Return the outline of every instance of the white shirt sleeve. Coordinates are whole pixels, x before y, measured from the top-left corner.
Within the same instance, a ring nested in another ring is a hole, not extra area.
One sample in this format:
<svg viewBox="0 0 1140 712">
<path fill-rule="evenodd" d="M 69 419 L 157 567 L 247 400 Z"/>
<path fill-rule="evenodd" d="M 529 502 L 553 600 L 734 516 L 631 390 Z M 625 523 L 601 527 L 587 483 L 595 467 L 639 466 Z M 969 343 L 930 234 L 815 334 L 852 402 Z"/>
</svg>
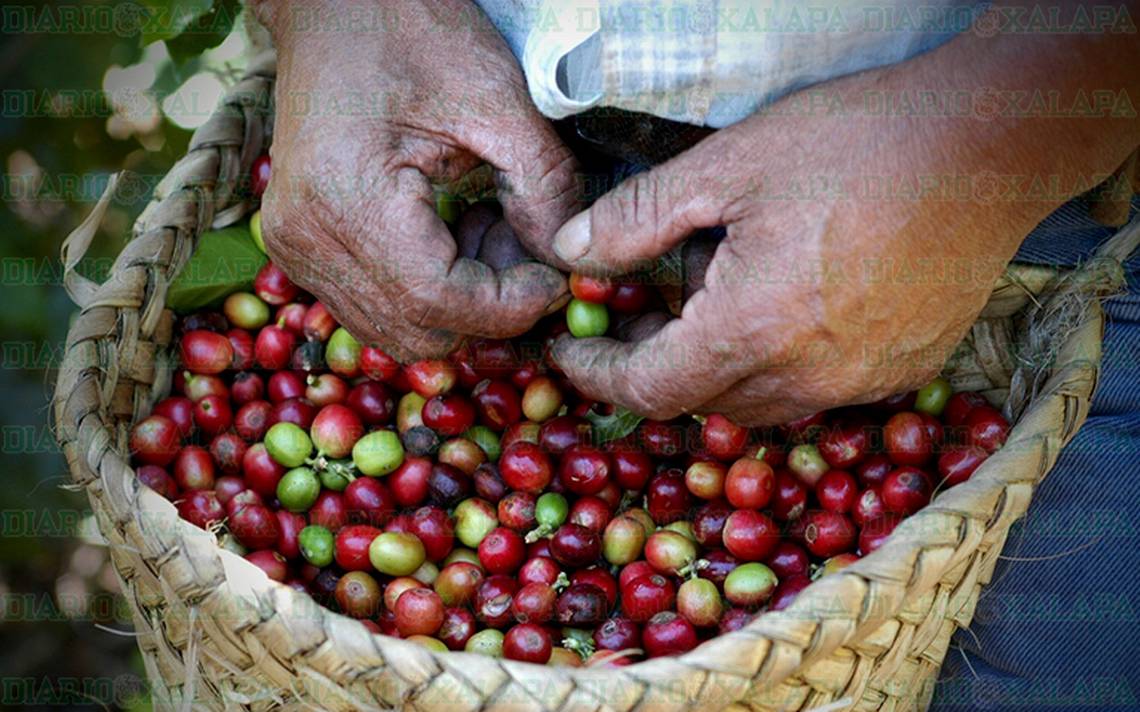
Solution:
<svg viewBox="0 0 1140 712">
<path fill-rule="evenodd" d="M 720 127 L 739 121 L 782 95 L 809 85 L 862 70 L 898 62 L 938 45 L 971 26 L 982 3 L 977 0 L 928 0 L 920 5 L 910 0 L 836 0 L 808 3 L 790 0 L 540 0 L 529 11 L 530 26 L 519 57 L 534 101 L 541 112 L 552 118 L 562 118 L 600 105 L 645 112 L 678 121 Z"/>
</svg>

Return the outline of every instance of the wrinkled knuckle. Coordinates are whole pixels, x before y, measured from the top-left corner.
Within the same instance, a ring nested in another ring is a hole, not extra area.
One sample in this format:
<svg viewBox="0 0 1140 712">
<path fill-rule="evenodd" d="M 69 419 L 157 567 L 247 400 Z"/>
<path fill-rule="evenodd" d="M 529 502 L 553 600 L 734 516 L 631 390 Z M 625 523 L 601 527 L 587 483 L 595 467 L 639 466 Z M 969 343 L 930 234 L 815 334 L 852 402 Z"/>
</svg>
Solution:
<svg viewBox="0 0 1140 712">
<path fill-rule="evenodd" d="M 643 177 L 635 176 L 625 180 L 615 189 L 601 198 L 595 206 L 595 212 L 599 208 L 603 209 L 609 222 L 613 223 L 616 227 L 625 228 L 632 227 L 635 222 L 642 189 Z"/>
<path fill-rule="evenodd" d="M 602 361 L 601 354 L 592 349 L 582 349 L 568 338 L 564 343 L 556 345 L 554 355 L 556 362 L 579 391 L 594 399 L 617 403 L 618 396 L 615 392 L 612 376 Z"/>
<path fill-rule="evenodd" d="M 589 364 L 592 360 L 577 347 L 572 338 L 564 337 L 555 341 L 552 347 L 552 355 L 554 360 L 560 368 L 578 388 L 590 390 L 589 378 L 590 368 Z"/>
<path fill-rule="evenodd" d="M 533 158 L 532 165 L 536 166 L 536 186 L 539 200 L 546 203 L 560 200 L 575 189 L 574 169 L 577 164 L 575 156 L 561 141 L 552 141 L 540 149 Z"/>
<path fill-rule="evenodd" d="M 657 177 L 651 172 L 647 172 L 634 177 L 630 182 L 630 189 L 621 204 L 623 223 L 633 226 L 655 229 L 659 220 L 658 209 L 658 201 L 659 189 Z"/>
<path fill-rule="evenodd" d="M 582 348 L 571 339 L 567 338 L 556 343 L 556 357 L 559 364 L 568 375 L 580 386 L 592 392 L 600 390 L 599 386 L 600 376 L 605 373 L 606 366 L 603 360 L 603 354 L 597 350 Z"/>
</svg>

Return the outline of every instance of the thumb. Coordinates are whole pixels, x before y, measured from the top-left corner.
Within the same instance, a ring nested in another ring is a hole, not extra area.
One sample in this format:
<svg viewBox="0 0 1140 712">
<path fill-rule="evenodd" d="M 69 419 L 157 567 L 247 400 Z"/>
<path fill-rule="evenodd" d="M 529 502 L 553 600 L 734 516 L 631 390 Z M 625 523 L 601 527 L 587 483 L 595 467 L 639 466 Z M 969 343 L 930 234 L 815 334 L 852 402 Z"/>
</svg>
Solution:
<svg viewBox="0 0 1140 712">
<path fill-rule="evenodd" d="M 652 170 L 630 177 L 600 198 L 587 210 L 576 215 L 563 225 L 555 235 L 553 246 L 555 254 L 575 271 L 591 274 L 617 274 L 633 271 L 667 252 L 696 230 L 721 224 L 733 191 L 731 184 L 710 159 L 718 153 L 720 141 L 713 141 L 715 134 L 696 146 Z"/>
</svg>

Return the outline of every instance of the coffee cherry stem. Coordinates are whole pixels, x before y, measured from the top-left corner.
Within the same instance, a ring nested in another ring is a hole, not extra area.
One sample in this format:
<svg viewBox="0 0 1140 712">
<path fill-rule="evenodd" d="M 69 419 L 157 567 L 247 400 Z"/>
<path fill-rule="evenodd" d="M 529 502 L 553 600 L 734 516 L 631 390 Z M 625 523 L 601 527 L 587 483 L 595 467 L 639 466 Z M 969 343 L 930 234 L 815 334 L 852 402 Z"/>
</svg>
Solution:
<svg viewBox="0 0 1140 712">
<path fill-rule="evenodd" d="M 542 538 L 549 536 L 565 522 L 569 512 L 569 504 L 563 495 L 551 492 L 547 492 L 538 498 L 535 505 L 535 517 L 539 526 L 526 535 L 525 542 L 529 544 L 537 541 Z"/>
<path fill-rule="evenodd" d="M 524 540 L 528 544 L 532 544 L 536 542 L 540 539 L 549 537 L 557 528 L 557 526 L 540 525 L 526 534 Z"/>
<path fill-rule="evenodd" d="M 355 464 L 350 460 L 345 460 L 331 460 L 326 462 L 325 466 L 328 471 L 344 478 L 350 483 L 356 479 L 357 475 L 357 470 Z"/>
<path fill-rule="evenodd" d="M 557 592 L 560 592 L 570 585 L 570 580 L 565 571 L 560 571 L 551 587 Z"/>
<path fill-rule="evenodd" d="M 755 455 L 754 454 L 754 459 L 763 461 L 768 449 L 768 446 L 761 446 L 757 451 Z"/>
<path fill-rule="evenodd" d="M 591 637 L 568 636 L 563 638 L 562 643 L 563 647 L 577 654 L 584 660 L 588 659 L 597 650 Z"/>
<path fill-rule="evenodd" d="M 712 563 L 707 559 L 701 558 L 693 561 L 677 570 L 677 575 L 684 579 L 698 578 L 701 571 L 709 567 Z"/>
<path fill-rule="evenodd" d="M 328 470 L 330 472 L 345 478 L 350 482 L 356 479 L 357 468 L 351 460 L 330 458 L 322 451 L 318 451 L 315 456 L 306 459 L 305 465 L 319 472 Z"/>
<path fill-rule="evenodd" d="M 637 492 L 633 490 L 627 490 L 623 492 L 615 512 L 621 513 L 631 508 L 631 507 L 635 502 L 637 498 Z"/>
</svg>

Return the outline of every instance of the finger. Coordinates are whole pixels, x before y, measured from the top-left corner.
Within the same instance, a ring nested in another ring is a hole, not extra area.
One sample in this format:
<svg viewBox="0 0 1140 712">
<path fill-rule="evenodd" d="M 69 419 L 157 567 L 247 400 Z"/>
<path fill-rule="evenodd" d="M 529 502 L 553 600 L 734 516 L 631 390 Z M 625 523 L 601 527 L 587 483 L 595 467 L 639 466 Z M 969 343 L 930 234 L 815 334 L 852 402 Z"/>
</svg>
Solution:
<svg viewBox="0 0 1140 712">
<path fill-rule="evenodd" d="M 478 261 L 458 257 L 456 245 L 445 225 L 435 214 L 428 180 L 417 170 L 405 167 L 396 174 L 396 197 L 366 230 L 370 235 L 358 238 L 356 248 L 373 267 L 374 280 L 391 284 L 389 299 L 400 306 L 404 319 L 419 328 L 444 329 L 462 334 L 500 338 L 523 333 L 568 291 L 563 275 L 550 267 L 532 262 L 517 264 L 500 271 Z M 376 234 L 384 235 L 384 239 L 369 239 Z"/>
<path fill-rule="evenodd" d="M 450 144 L 437 138 L 417 135 L 401 135 L 397 140 L 399 152 L 406 164 L 413 166 L 437 184 L 447 188 L 469 185 L 479 182 L 480 172 L 476 170 L 485 162 L 481 157 L 457 145 Z"/>
<path fill-rule="evenodd" d="M 453 332 L 441 329 L 423 329 L 401 323 L 398 318 L 391 323 L 402 324 L 398 329 L 387 329 L 375 317 L 353 294 L 347 294 L 342 292 L 336 302 L 340 306 L 332 313 L 339 323 L 347 329 L 360 343 L 378 346 L 402 364 L 426 358 L 441 358 L 452 352 L 460 343 L 461 337 Z"/>
<path fill-rule="evenodd" d="M 668 312 L 655 311 L 644 314 L 627 315 L 620 317 L 614 327 L 614 332 L 620 341 L 639 341 L 649 338 L 654 335 L 673 319 Z"/>
<path fill-rule="evenodd" d="M 910 379 L 903 374 L 891 373 L 886 380 L 878 379 L 876 385 L 857 386 L 866 382 L 858 362 L 849 361 L 825 367 L 813 366 L 806 364 L 763 369 L 702 406 L 702 412 L 718 412 L 743 425 L 779 425 L 808 414 L 838 407 L 874 402 L 893 394 L 909 390 L 911 382 L 921 384 L 929 381 Z"/>
<path fill-rule="evenodd" d="M 719 245 L 723 238 L 716 235 L 711 231 L 702 231 L 684 243 L 682 254 L 684 274 L 683 299 L 686 300 L 705 286 L 705 275 Z"/>
<path fill-rule="evenodd" d="M 466 208 L 456 223 L 454 231 L 459 256 L 474 259 L 478 254 L 487 231 L 494 225 L 499 218 L 497 212 L 488 203 L 480 202 Z"/>
<path fill-rule="evenodd" d="M 552 248 L 554 234 L 580 208 L 578 184 L 578 164 L 573 154 L 558 136 L 549 122 L 528 106 L 516 116 L 506 117 L 507 125 L 473 131 L 468 140 L 468 149 L 481 157 L 495 169 L 498 198 L 504 209 L 504 215 L 520 241 L 532 255 L 549 264 L 565 268 Z M 502 136 L 516 137 L 508 141 L 503 141 Z"/>
<path fill-rule="evenodd" d="M 478 255 L 478 260 L 497 270 L 501 270 L 531 260 L 531 256 L 519 240 L 510 226 L 506 221 L 501 221 L 491 226 L 484 237 Z"/>
<path fill-rule="evenodd" d="M 481 117 L 470 117 L 452 126 L 451 145 L 425 139 L 404 140 L 404 149 L 412 164 L 431 178 L 460 179 L 470 189 L 477 186 L 483 177 L 483 172 L 465 173 L 474 167 L 471 160 L 484 162 L 493 169 L 497 197 L 503 208 L 507 221 L 529 253 L 547 263 L 564 268 L 551 247 L 555 232 L 579 209 L 577 182 L 578 164 L 573 154 L 557 134 L 550 122 L 538 113 L 531 104 L 524 85 L 519 84 L 516 95 L 503 97 L 500 105 L 506 108 L 484 121 Z"/>
<path fill-rule="evenodd" d="M 297 221 L 283 221 L 273 218 L 266 236 L 266 244 L 274 261 L 282 266 L 296 284 L 319 298 L 329 309 L 337 321 L 362 343 L 374 343 L 398 360 L 407 361 L 448 354 L 458 344 L 459 336 L 443 329 L 427 330 L 405 324 L 398 312 L 387 300 L 371 297 L 378 292 L 367 277 L 368 269 L 348 250 L 334 249 L 339 243 L 325 239 L 315 240 L 296 230 Z"/>
<path fill-rule="evenodd" d="M 792 383 L 790 391 L 787 384 L 781 384 L 780 379 L 769 372 L 765 371 L 748 378 L 702 405 L 699 410 L 703 413 L 720 413 L 738 424 L 748 426 L 779 425 L 816 411 L 795 397 L 798 392 Z"/>
<path fill-rule="evenodd" d="M 714 134 L 687 151 L 650 171 L 632 176 L 598 200 L 587 210 L 576 215 L 560 228 L 554 239 L 554 252 L 573 269 L 590 273 L 614 274 L 632 271 L 667 252 L 697 229 L 721 224 L 733 197 L 740 188 L 731 178 L 723 175 L 723 164 L 730 148 L 719 134 Z"/>
<path fill-rule="evenodd" d="M 650 337 L 637 342 L 624 342 L 603 338 L 577 339 L 565 336 L 555 342 L 553 355 L 560 366 L 578 389 L 594 398 L 621 405 L 640 414 L 662 419 L 693 411 L 746 376 L 753 365 L 751 357 L 740 352 L 737 344 L 716 335 L 714 319 L 701 319 L 701 312 L 689 310 L 685 317 L 673 319 Z"/>
</svg>

